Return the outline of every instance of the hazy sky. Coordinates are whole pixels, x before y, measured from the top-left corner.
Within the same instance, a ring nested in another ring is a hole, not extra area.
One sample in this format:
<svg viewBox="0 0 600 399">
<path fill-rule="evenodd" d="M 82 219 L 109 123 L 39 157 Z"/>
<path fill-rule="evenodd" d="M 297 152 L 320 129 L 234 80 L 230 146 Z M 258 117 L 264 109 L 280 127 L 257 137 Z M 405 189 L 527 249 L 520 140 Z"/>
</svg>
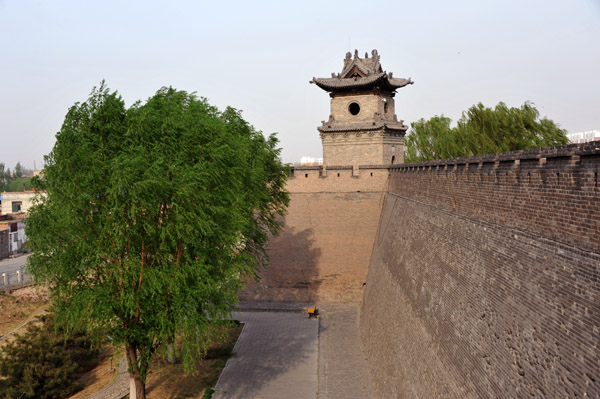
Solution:
<svg viewBox="0 0 600 399">
<path fill-rule="evenodd" d="M 396 97 L 397 115 L 407 123 L 440 114 L 459 119 L 461 112 L 479 101 L 490 107 L 503 100 L 510 106 L 520 106 L 525 100 L 533 101 L 542 115 L 549 117 L 571 132 L 600 129 L 600 0 L 404 1 L 207 1 L 57 1 L 0 0 L 0 161 L 12 168 L 20 160 L 26 167 L 41 166 L 44 155 L 49 154 L 69 106 L 86 99 L 92 88 L 105 78 L 110 89 L 118 90 L 128 106 L 138 99 L 146 100 L 164 85 L 202 95 L 221 109 L 228 105 L 241 109 L 246 120 L 265 133 L 278 132 L 285 162 L 295 162 L 303 155 L 321 156 L 322 151 L 316 126 L 330 114 L 328 94 L 308 82 L 313 76 L 326 77 L 341 71 L 346 51 L 358 49 L 361 56 L 375 48 L 379 51 L 383 68 L 398 77 L 412 78 L 416 84 L 398 90 Z"/>
</svg>

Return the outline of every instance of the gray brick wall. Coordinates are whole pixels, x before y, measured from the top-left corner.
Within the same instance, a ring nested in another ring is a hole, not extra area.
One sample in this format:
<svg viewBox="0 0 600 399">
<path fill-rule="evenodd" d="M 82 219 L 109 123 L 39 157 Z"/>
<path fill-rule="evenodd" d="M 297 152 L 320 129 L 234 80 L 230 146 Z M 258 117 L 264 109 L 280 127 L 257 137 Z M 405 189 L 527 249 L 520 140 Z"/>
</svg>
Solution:
<svg viewBox="0 0 600 399">
<path fill-rule="evenodd" d="M 361 333 L 371 363 L 374 386 L 379 398 L 398 397 L 414 398 L 431 397 L 515 398 L 526 397 L 600 397 L 600 190 L 597 177 L 600 169 L 600 149 L 591 144 L 398 166 L 393 168 L 371 260 L 361 315 Z"/>
</svg>

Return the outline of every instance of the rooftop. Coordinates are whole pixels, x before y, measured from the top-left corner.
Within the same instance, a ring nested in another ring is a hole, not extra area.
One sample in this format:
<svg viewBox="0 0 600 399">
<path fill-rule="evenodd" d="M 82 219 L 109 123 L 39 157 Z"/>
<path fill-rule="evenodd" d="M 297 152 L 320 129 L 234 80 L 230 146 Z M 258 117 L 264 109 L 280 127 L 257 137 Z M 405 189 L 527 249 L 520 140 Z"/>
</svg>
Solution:
<svg viewBox="0 0 600 399">
<path fill-rule="evenodd" d="M 386 72 L 382 69 L 378 52 L 374 49 L 370 58 L 367 52 L 364 58 L 358 57 L 358 50 L 355 50 L 354 57 L 348 51 L 344 60 L 344 66 L 342 72 L 337 74 L 333 72 L 331 78 L 314 78 L 309 82 L 315 84 L 324 90 L 330 92 L 339 92 L 378 89 L 393 92 L 397 89 L 414 83 L 410 78 L 406 79 L 402 78 L 394 78 L 392 72 Z"/>
</svg>

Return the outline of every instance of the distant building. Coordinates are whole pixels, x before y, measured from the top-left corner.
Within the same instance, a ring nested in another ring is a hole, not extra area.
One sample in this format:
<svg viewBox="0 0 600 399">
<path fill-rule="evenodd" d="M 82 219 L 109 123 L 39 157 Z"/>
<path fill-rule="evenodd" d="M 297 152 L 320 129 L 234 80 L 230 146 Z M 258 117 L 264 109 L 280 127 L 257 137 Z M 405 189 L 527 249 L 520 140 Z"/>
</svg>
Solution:
<svg viewBox="0 0 600 399">
<path fill-rule="evenodd" d="M 33 199 L 36 193 L 35 191 L 22 191 L 20 192 L 5 192 L 1 193 L 0 198 L 0 202 L 1 206 L 0 211 L 0 215 L 14 214 L 23 213 L 27 213 L 32 204 Z"/>
<path fill-rule="evenodd" d="M 2 259 L 15 254 L 24 250 L 24 245 L 27 241 L 27 238 L 25 234 L 25 223 L 24 214 L 18 215 L 4 215 L 0 216 L 0 259 Z"/>
<path fill-rule="evenodd" d="M 4 192 L 0 194 L 0 259 L 2 259 L 23 251 L 27 238 L 25 234 L 26 214 L 33 203 L 33 199 L 36 193 L 35 191 L 25 191 L 21 192 Z"/>
<path fill-rule="evenodd" d="M 588 131 L 569 133 L 565 134 L 571 143 L 583 143 L 595 141 L 600 141 L 600 130 L 592 130 Z"/>
<path fill-rule="evenodd" d="M 303 166 L 310 166 L 323 165 L 323 158 L 318 158 L 306 156 L 302 156 L 300 160 L 300 165 Z"/>
</svg>

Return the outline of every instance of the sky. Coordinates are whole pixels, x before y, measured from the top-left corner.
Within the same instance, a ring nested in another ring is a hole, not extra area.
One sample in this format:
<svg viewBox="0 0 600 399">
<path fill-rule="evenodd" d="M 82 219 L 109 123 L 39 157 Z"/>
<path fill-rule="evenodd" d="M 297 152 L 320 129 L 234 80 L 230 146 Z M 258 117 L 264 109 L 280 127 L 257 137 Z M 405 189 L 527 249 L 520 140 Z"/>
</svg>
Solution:
<svg viewBox="0 0 600 399">
<path fill-rule="evenodd" d="M 515 108 L 530 100 L 542 114 L 570 132 L 600 129 L 600 0 L 404 1 L 176 1 L 60 1 L 0 0 L 0 161 L 12 169 L 18 161 L 28 168 L 41 168 L 67 112 L 74 103 L 85 101 L 92 89 L 105 79 L 109 89 L 119 91 L 127 106 L 150 97 L 164 85 L 195 93 L 221 109 L 230 106 L 243 111 L 244 118 L 264 134 L 278 133 L 284 162 L 297 162 L 301 156 L 321 156 L 322 148 L 316 127 L 329 116 L 329 95 L 309 82 L 313 77 L 330 77 L 332 72 L 341 72 L 345 53 L 358 48 L 360 56 L 377 48 L 383 69 L 397 77 L 412 78 L 415 84 L 398 90 L 396 97 L 396 114 L 407 123 L 442 114 L 456 121 L 464 110 L 477 103 L 492 107 L 501 101 Z"/>
</svg>

